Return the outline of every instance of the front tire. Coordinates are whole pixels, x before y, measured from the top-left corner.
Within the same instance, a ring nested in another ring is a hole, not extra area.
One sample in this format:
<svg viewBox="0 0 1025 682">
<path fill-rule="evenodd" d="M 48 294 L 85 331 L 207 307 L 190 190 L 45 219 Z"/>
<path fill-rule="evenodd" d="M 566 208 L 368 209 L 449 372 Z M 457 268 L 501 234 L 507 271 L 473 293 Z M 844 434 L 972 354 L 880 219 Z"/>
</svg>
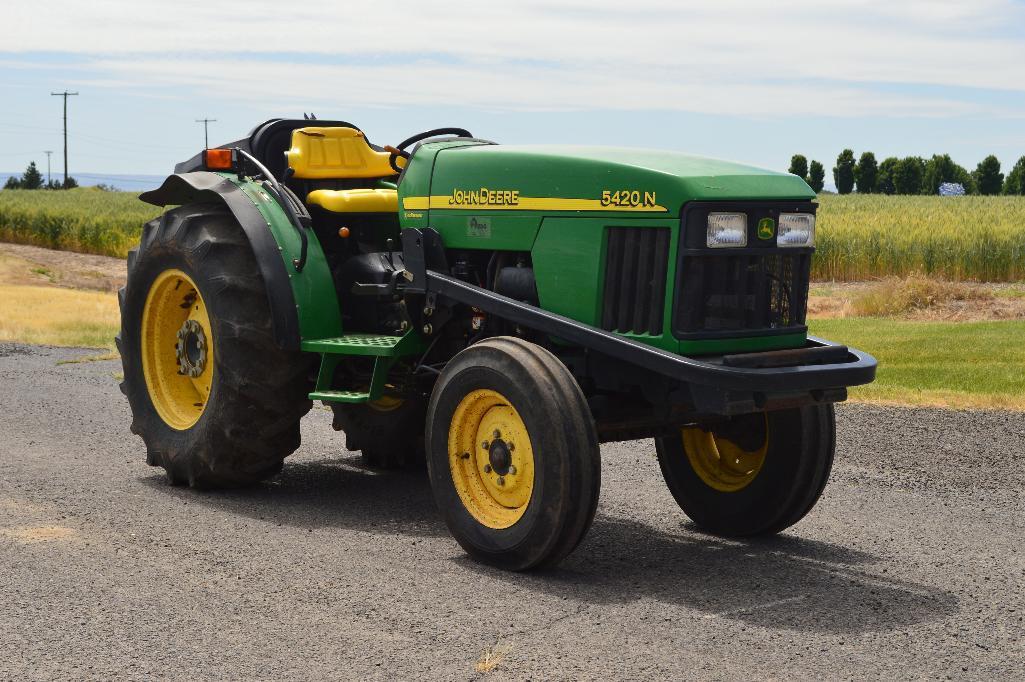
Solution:
<svg viewBox="0 0 1025 682">
<path fill-rule="evenodd" d="M 145 440 L 148 463 L 165 469 L 169 482 L 203 488 L 230 487 L 250 484 L 279 472 L 284 459 L 300 445 L 299 420 L 313 405 L 308 397 L 311 362 L 300 353 L 280 350 L 275 343 L 267 294 L 252 250 L 237 220 L 220 204 L 193 204 L 174 209 L 145 225 L 139 248 L 129 254 L 127 284 L 119 293 L 122 327 L 115 341 L 122 357 L 124 380 L 120 387 L 129 400 L 133 415 L 131 430 Z"/>
<path fill-rule="evenodd" d="M 518 338 L 497 336 L 463 350 L 448 363 L 433 391 L 427 417 L 428 470 L 435 499 L 452 534 L 473 558 L 511 571 L 554 566 L 575 548 L 594 520 L 600 485 L 600 456 L 594 421 L 580 388 L 566 367 L 547 350 Z"/>
<path fill-rule="evenodd" d="M 829 475 L 835 451 L 835 413 L 831 404 L 734 417 L 725 422 L 683 428 L 678 435 L 656 439 L 656 449 L 663 476 L 671 493 L 684 512 L 704 531 L 726 537 L 762 536 L 778 533 L 802 519 L 818 501 Z"/>
</svg>

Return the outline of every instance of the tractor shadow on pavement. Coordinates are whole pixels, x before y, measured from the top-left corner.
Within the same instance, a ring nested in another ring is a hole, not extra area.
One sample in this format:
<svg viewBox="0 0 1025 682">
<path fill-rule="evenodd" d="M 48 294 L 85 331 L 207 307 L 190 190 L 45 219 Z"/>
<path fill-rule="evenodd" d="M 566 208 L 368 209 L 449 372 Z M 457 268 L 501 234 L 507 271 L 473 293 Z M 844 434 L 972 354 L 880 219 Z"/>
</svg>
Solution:
<svg viewBox="0 0 1025 682">
<path fill-rule="evenodd" d="M 365 468 L 356 452 L 319 460 L 288 461 L 280 474 L 260 484 L 239 490 L 208 492 L 170 487 L 160 474 L 142 480 L 153 488 L 168 494 L 185 496 L 192 502 L 217 508 L 227 513 L 244 515 L 258 519 L 270 519 L 278 523 L 306 529 L 322 529 L 339 528 L 374 533 L 429 537 L 448 536 L 448 532 L 435 506 L 426 473 L 422 470 L 398 471 L 379 471 Z"/>
<path fill-rule="evenodd" d="M 712 628 L 717 619 L 772 629 L 835 634 L 890 631 L 919 623 L 945 618 L 958 611 L 958 600 L 952 593 L 886 575 L 900 570 L 900 565 L 842 545 L 788 535 L 754 541 L 730 541 L 703 535 L 690 523 L 682 523 L 678 532 L 669 532 L 632 520 L 598 514 L 587 538 L 557 570 L 536 574 L 509 574 L 462 559 L 466 566 L 494 578 L 517 583 L 518 589 L 532 589 L 577 601 L 584 606 L 628 603 L 638 600 L 652 600 L 702 612 Z M 666 611 L 653 621 L 653 627 L 672 627 L 673 611 Z"/>
<path fill-rule="evenodd" d="M 899 564 L 850 547 L 789 534 L 757 541 L 739 542 L 705 536 L 687 522 L 666 530 L 639 521 L 599 514 L 583 543 L 557 570 L 519 575 L 494 569 L 460 556 L 455 561 L 483 581 L 514 583 L 517 588 L 568 599 L 584 608 L 649 600 L 697 611 L 705 618 L 783 630 L 831 633 L 885 632 L 955 614 L 958 602 L 952 594 L 890 575 L 901 573 Z M 167 486 L 159 476 L 145 479 L 154 488 L 230 512 L 303 528 L 337 528 L 392 535 L 448 539 L 448 533 L 434 504 L 425 472 L 376 472 L 361 467 L 359 458 L 351 454 L 344 457 L 290 462 L 279 476 L 259 486 L 240 491 L 198 494 Z M 670 628 L 674 611 L 665 611 L 662 624 Z"/>
</svg>

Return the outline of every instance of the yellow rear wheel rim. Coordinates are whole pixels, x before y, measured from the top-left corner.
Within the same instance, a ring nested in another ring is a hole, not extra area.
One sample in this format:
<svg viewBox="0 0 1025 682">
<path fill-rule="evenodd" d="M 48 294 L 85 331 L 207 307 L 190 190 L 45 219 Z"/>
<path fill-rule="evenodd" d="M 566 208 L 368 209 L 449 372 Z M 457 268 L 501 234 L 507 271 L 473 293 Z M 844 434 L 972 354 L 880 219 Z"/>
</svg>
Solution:
<svg viewBox="0 0 1025 682">
<path fill-rule="evenodd" d="M 757 476 L 764 464 L 769 440 L 767 417 L 763 443 L 754 450 L 747 450 L 722 435 L 716 434 L 714 430 L 707 430 L 697 427 L 685 427 L 681 432 L 684 448 L 692 469 L 706 485 L 720 492 L 736 492 L 748 486 Z"/>
<path fill-rule="evenodd" d="M 143 310 L 141 330 L 141 352 L 143 372 L 148 393 L 156 412 L 167 425 L 177 430 L 187 430 L 197 423 L 204 411 L 210 395 L 214 370 L 214 340 L 207 307 L 195 282 L 180 269 L 168 269 L 158 275 L 150 287 Z"/>
<path fill-rule="evenodd" d="M 534 458 L 531 441 L 525 424 L 517 411 L 503 395 L 490 389 L 478 389 L 466 394 L 458 405 L 451 420 L 448 437 L 448 448 L 450 471 L 456 491 L 465 509 L 481 524 L 491 529 L 502 529 L 510 527 L 520 520 L 528 508 L 534 484 Z"/>
</svg>

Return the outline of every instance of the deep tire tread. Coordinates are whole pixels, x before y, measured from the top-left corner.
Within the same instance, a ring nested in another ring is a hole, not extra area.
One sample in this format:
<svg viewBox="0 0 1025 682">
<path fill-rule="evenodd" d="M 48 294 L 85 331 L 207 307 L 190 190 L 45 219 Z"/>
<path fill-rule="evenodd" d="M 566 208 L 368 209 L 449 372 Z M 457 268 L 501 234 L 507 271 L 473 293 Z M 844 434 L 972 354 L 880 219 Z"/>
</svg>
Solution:
<svg viewBox="0 0 1025 682">
<path fill-rule="evenodd" d="M 128 284 L 119 294 L 123 325 L 118 337 L 125 377 L 122 387 L 134 411 L 132 430 L 142 436 L 147 446 L 147 463 L 165 468 L 169 483 L 203 488 L 232 487 L 251 484 L 279 472 L 284 458 L 299 446 L 299 420 L 313 405 L 308 396 L 312 361 L 299 353 L 280 350 L 274 342 L 268 300 L 253 254 L 240 226 L 221 204 L 194 204 L 172 209 L 144 226 L 139 248 L 129 253 Z M 156 272 L 172 267 L 184 268 L 196 280 L 213 314 L 216 350 L 215 387 L 201 421 L 186 431 L 173 431 L 154 411 L 142 376 L 138 329 L 149 280 Z"/>
</svg>

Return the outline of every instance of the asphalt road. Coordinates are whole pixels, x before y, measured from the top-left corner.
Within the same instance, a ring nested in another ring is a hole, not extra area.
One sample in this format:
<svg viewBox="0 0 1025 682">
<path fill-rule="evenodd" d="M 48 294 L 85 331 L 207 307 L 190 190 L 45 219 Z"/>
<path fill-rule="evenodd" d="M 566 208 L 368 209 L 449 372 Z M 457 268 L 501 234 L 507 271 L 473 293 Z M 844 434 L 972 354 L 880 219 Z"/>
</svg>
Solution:
<svg viewBox="0 0 1025 682">
<path fill-rule="evenodd" d="M 559 570 L 544 574 L 508 574 L 466 560 L 438 518 L 424 474 L 377 474 L 363 469 L 330 426 L 329 412 L 316 408 L 305 421 L 303 445 L 276 479 L 248 491 L 201 494 L 165 485 L 160 470 L 145 465 L 142 441 L 128 433 L 128 406 L 116 387 L 117 362 L 57 363 L 96 352 L 0 345 L 0 679 L 134 678 L 187 679 L 475 679 L 475 666 L 488 648 L 507 654 L 487 677 L 497 679 L 627 678 L 919 678 L 1022 679 L 1025 675 L 1025 414 L 841 406 L 837 463 L 823 499 L 808 518 L 780 538 L 752 545 L 702 536 L 689 525 L 662 484 L 650 440 L 604 446 L 602 501 L 591 534 Z"/>
</svg>

